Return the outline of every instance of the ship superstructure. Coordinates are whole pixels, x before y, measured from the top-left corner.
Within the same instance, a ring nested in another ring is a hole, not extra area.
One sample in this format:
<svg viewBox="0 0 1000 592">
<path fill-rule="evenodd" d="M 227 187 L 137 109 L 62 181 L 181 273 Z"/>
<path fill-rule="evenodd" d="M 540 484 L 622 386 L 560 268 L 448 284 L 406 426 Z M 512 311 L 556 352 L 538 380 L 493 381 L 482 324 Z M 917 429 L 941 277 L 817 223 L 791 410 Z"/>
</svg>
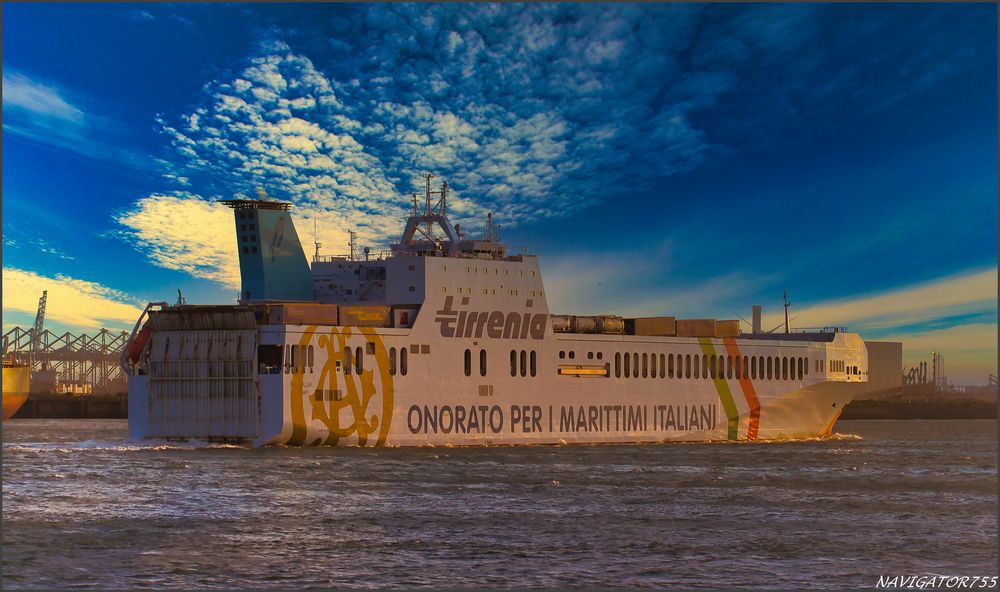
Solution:
<svg viewBox="0 0 1000 592">
<path fill-rule="evenodd" d="M 860 336 L 837 329 L 812 333 L 740 333 L 737 322 L 551 314 L 537 256 L 508 253 L 489 220 L 485 236 L 469 238 L 447 218 L 447 183 L 433 191 L 428 175 L 422 208 L 417 196 L 399 241 L 386 252 L 357 254 L 354 241 L 349 256 L 306 259 L 286 203 L 267 200 L 230 200 L 223 203 L 234 210 L 242 283 L 240 303 L 232 306 L 149 305 L 137 324 L 121 363 L 129 375 L 129 427 L 132 438 L 191 438 L 265 444 L 318 445 L 464 445 L 581 442 L 641 442 L 782 439 L 827 436 L 838 416 L 867 378 L 867 352 Z"/>
</svg>

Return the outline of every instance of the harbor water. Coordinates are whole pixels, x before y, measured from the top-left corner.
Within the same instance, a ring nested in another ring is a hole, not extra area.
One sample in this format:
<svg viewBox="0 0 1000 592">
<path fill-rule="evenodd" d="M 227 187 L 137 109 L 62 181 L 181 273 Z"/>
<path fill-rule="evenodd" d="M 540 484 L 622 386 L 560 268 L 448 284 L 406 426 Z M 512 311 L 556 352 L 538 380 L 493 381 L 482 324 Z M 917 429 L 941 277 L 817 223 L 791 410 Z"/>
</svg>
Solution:
<svg viewBox="0 0 1000 592">
<path fill-rule="evenodd" d="M 835 588 L 874 587 L 881 575 L 995 576 L 997 569 L 997 423 L 991 420 L 841 421 L 829 439 L 783 443 L 387 449 L 280 448 L 250 449 L 225 446 L 128 443 L 125 420 L 16 420 L 3 422 L 3 540 L 2 583 L 4 588 L 215 588 L 526 587 Z"/>
</svg>

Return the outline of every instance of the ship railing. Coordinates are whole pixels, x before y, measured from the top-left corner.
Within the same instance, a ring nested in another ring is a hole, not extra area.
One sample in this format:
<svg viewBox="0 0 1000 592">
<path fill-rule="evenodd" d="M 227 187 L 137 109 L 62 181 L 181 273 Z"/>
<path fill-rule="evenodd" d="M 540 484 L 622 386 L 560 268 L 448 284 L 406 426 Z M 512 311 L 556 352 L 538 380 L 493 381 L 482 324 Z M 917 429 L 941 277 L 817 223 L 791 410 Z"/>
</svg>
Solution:
<svg viewBox="0 0 1000 592">
<path fill-rule="evenodd" d="M 826 326 L 822 327 L 817 327 L 795 328 L 790 331 L 793 333 L 847 333 L 849 329 L 845 326 Z"/>
<path fill-rule="evenodd" d="M 138 319 L 123 348 L 119 361 L 121 367 L 124 373 L 130 377 L 133 373 L 133 368 L 128 359 L 128 353 L 130 346 L 140 330 L 145 319 L 154 306 L 159 307 L 161 310 L 170 306 L 167 302 L 149 302 Z M 138 359 L 141 361 L 143 355 L 150 345 L 148 340 Z"/>
</svg>

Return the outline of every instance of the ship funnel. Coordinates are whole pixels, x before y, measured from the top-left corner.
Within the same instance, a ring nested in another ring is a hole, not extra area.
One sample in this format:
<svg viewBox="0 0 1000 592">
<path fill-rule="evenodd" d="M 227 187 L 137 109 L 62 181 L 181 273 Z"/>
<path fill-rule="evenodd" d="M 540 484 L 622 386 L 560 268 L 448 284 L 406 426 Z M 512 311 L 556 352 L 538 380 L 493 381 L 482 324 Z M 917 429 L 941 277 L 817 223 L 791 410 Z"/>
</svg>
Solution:
<svg viewBox="0 0 1000 592">
<path fill-rule="evenodd" d="M 762 309 L 760 305 L 752 305 L 752 333 L 757 334 L 762 333 L 762 326 L 761 313 Z"/>
<path fill-rule="evenodd" d="M 222 200 L 224 204 L 233 209 L 239 256 L 241 279 L 240 303 L 245 303 L 266 301 L 315 301 L 313 277 L 289 213 L 290 203 L 267 200 Z"/>
</svg>

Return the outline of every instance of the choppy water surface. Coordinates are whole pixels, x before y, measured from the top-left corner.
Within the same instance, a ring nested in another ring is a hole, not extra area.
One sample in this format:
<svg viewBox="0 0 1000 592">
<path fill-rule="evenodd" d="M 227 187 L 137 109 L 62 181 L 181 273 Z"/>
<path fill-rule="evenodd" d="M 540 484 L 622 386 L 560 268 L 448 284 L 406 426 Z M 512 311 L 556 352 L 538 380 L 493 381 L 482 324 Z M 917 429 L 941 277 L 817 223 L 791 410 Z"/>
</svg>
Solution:
<svg viewBox="0 0 1000 592">
<path fill-rule="evenodd" d="M 872 587 L 882 574 L 996 575 L 997 565 L 997 423 L 990 421 L 841 421 L 834 439 L 789 443 L 414 449 L 257 449 L 128 445 L 125 421 L 17 420 L 3 423 L 3 584 L 4 588 L 411 587 L 757 587 Z"/>
</svg>

